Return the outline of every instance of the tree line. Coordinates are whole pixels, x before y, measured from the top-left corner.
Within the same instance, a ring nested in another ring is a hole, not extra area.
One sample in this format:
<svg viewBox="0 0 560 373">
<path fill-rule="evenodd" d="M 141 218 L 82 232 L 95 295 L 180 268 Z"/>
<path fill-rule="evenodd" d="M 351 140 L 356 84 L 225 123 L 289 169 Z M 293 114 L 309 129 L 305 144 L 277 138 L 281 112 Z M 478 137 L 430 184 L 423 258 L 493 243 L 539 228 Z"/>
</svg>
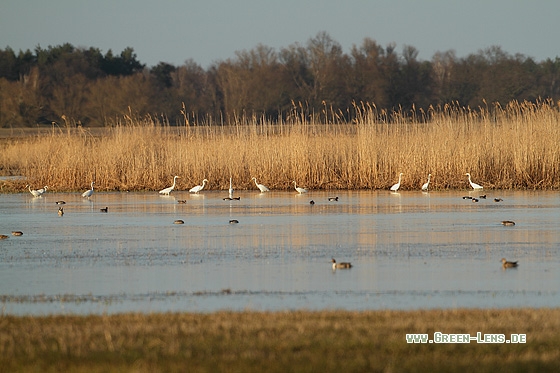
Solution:
<svg viewBox="0 0 560 373">
<path fill-rule="evenodd" d="M 475 108 L 487 102 L 504 104 L 513 101 L 535 101 L 542 97 L 560 101 L 560 57 L 538 61 L 521 54 L 510 55 L 497 45 L 463 57 L 457 57 L 454 51 L 438 52 L 428 61 L 419 60 L 417 48 L 405 45 L 399 53 L 394 43 L 382 47 L 373 39 L 365 38 L 360 45 L 354 45 L 348 53 L 324 31 L 302 44 L 296 43 L 278 50 L 264 45 L 236 52 L 234 57 L 215 62 L 205 69 L 190 59 L 179 67 L 162 61 L 151 68 L 140 62 L 131 47 L 116 55 L 110 50 L 104 54 L 97 48 L 77 48 L 70 44 L 16 52 L 8 47 L 0 52 L 0 127 L 21 127 L 54 122 L 69 125 L 101 126 L 111 124 L 126 115 L 156 116 L 170 125 L 207 122 L 229 124 L 241 114 L 274 120 L 287 117 L 296 105 L 310 115 L 332 107 L 345 120 L 352 120 L 352 106 L 366 102 L 380 109 L 407 110 L 454 103 Z"/>
</svg>

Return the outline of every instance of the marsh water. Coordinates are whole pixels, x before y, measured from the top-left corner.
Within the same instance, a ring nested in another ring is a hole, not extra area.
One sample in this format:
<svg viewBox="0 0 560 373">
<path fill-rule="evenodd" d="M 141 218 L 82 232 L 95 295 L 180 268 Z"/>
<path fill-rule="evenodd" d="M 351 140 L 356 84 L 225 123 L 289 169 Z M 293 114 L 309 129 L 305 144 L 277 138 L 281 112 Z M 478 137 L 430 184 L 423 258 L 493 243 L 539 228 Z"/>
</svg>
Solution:
<svg viewBox="0 0 560 373">
<path fill-rule="evenodd" d="M 197 195 L 177 190 L 168 197 L 156 193 L 95 193 L 89 200 L 76 193 L 48 193 L 36 198 L 29 194 L 0 194 L 0 233 L 9 237 L 0 241 L 0 305 L 2 314 L 94 314 L 128 312 L 208 312 L 220 310 L 244 310 L 343 309 L 347 310 L 461 308 L 560 307 L 560 198 L 557 192 L 485 191 L 487 198 L 475 202 L 462 196 L 479 197 L 480 192 L 458 191 L 429 192 L 405 191 L 398 193 L 383 191 L 313 191 L 302 195 L 289 191 L 262 193 L 252 191 L 235 191 L 240 200 L 223 200 L 228 192 L 204 191 Z M 331 258 L 352 263 L 352 269 L 332 270 Z M 520 262 L 518 268 L 502 269 L 501 257 Z M 65 200 L 63 217 L 57 214 L 59 200 Z M 502 226 L 502 220 L 515 221 L 515 226 Z M 22 236 L 12 236 L 11 231 L 22 231 Z M 328 197 L 338 197 L 338 201 L 329 201 Z M 185 224 L 173 224 L 180 218 Z"/>
</svg>

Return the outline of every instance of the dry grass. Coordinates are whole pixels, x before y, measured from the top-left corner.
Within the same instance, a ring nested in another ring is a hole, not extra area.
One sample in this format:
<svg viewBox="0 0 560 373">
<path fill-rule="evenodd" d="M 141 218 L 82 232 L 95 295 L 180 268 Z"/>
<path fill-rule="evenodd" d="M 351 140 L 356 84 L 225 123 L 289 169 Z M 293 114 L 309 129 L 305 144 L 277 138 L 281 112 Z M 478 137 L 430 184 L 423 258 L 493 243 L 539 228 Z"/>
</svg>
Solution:
<svg viewBox="0 0 560 373">
<path fill-rule="evenodd" d="M 205 372 L 226 371 L 235 372 L 338 371 L 351 372 L 466 371 L 489 372 L 504 371 L 535 372 L 556 371 L 560 357 L 560 309 L 520 309 L 516 310 L 460 310 L 347 312 L 343 311 L 251 313 L 220 312 L 209 314 L 130 314 L 107 316 L 0 317 L 0 371 L 13 372 L 164 372 L 178 371 Z M 431 339 L 436 331 L 445 333 L 488 334 L 527 334 L 527 344 L 481 344 L 474 342 L 467 344 L 406 344 L 406 333 L 427 333 Z"/>
<path fill-rule="evenodd" d="M 424 112 L 385 112 L 367 104 L 357 105 L 353 108 L 357 119 L 351 123 L 343 123 L 335 112 L 310 117 L 298 113 L 277 123 L 250 117 L 235 118 L 229 126 L 207 124 L 181 127 L 165 126 L 153 118 L 125 118 L 101 134 L 82 129 L 72 130 L 54 130 L 37 136 L 13 137 L 0 143 L 0 172 L 6 175 L 24 175 L 28 180 L 1 184 L 0 191 L 20 191 L 28 181 L 35 189 L 47 184 L 52 191 L 85 190 L 94 179 L 99 190 L 158 190 L 170 185 L 174 175 L 179 175 L 178 189 L 188 189 L 206 178 L 210 180 L 208 189 L 228 189 L 230 175 L 236 189 L 254 188 L 251 176 L 273 189 L 287 189 L 292 187 L 291 181 L 296 179 L 299 185 L 313 189 L 386 189 L 395 182 L 399 171 L 404 173 L 401 189 L 418 189 L 424 183 L 428 173 L 432 173 L 432 186 L 436 189 L 466 189 L 468 185 L 465 173 L 470 172 L 474 180 L 488 189 L 559 189 L 560 184 L 560 112 L 556 103 L 546 101 L 537 103 L 511 103 L 506 107 L 480 108 L 473 110 L 450 104 Z"/>
</svg>

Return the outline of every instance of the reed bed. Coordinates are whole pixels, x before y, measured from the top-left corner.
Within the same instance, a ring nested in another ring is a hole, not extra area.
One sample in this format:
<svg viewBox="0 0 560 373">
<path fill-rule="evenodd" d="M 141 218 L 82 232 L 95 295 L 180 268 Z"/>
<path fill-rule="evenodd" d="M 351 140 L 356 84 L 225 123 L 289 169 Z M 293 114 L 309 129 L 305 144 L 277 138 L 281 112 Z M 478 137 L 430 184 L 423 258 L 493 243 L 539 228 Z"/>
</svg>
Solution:
<svg viewBox="0 0 560 373">
<path fill-rule="evenodd" d="M 507 309 L 500 310 L 367 311 L 363 312 L 342 311 L 246 312 L 219 312 L 208 314 L 129 314 L 93 316 L 0 317 L 0 372 L 216 372 L 220 371 L 237 372 L 402 372 L 435 371 L 458 372 L 470 371 L 485 372 L 509 371 L 516 372 L 557 372 L 560 355 L 559 343 L 560 309 Z M 435 332 L 476 335 L 503 334 L 508 340 L 512 333 L 526 335 L 526 344 L 490 343 L 406 344 L 406 333 L 427 333 L 431 340 Z"/>
<path fill-rule="evenodd" d="M 353 121 L 346 123 L 334 109 L 315 115 L 306 114 L 303 109 L 275 122 L 252 116 L 236 116 L 225 125 L 208 120 L 203 123 L 189 123 L 175 128 L 154 117 L 134 118 L 128 115 L 115 121 L 110 128 L 99 130 L 55 128 L 41 135 L 4 139 L 1 143 L 0 172 L 5 175 L 23 175 L 25 180 L 5 181 L 0 186 L 2 192 L 21 191 L 27 182 L 37 189 L 47 184 L 52 191 L 85 190 L 93 180 L 98 190 L 158 190 L 171 185 L 174 174 L 180 176 L 176 190 L 184 190 L 201 183 L 204 178 L 209 180 L 208 189 L 227 189 L 232 176 L 235 189 L 256 189 L 251 177 L 273 189 L 288 189 L 293 187 L 292 181 L 311 189 L 385 189 L 397 181 L 398 173 L 404 172 L 401 188 L 405 190 L 419 189 L 426 180 L 428 173 L 432 174 L 432 189 L 465 189 L 469 187 L 465 173 L 470 172 L 474 180 L 488 189 L 558 189 L 560 185 L 560 104 L 549 101 L 512 103 L 504 107 L 497 105 L 473 109 L 454 104 L 422 110 L 387 112 L 367 103 L 355 104 L 352 110 Z"/>
</svg>

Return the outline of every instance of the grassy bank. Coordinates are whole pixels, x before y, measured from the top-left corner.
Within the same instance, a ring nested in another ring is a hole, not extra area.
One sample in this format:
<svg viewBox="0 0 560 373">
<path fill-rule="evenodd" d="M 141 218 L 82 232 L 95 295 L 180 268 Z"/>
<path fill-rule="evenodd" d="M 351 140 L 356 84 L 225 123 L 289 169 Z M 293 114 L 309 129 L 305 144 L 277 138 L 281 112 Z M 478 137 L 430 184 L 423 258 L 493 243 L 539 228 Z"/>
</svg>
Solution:
<svg viewBox="0 0 560 373">
<path fill-rule="evenodd" d="M 109 316 L 0 317 L 0 371 L 11 372 L 155 372 L 170 371 L 211 372 L 218 371 L 241 372 L 318 372 L 341 371 L 396 372 L 419 371 L 535 372 L 556 371 L 560 357 L 560 309 L 476 310 L 388 311 L 354 312 L 339 311 L 258 313 L 254 312 L 198 314 L 155 314 L 151 315 L 129 314 Z M 485 344 L 473 342 L 466 344 L 406 344 L 406 333 L 427 333 L 431 339 L 437 331 L 444 333 L 488 334 L 492 333 L 503 334 L 509 339 L 511 333 L 526 334 L 527 342 L 523 344 Z"/>
<path fill-rule="evenodd" d="M 513 102 L 504 108 L 500 107 L 472 109 L 449 105 L 425 112 L 381 112 L 371 105 L 357 105 L 353 108 L 356 119 L 351 123 L 342 122 L 336 112 L 310 116 L 296 114 L 275 123 L 252 117 L 235 118 L 228 126 L 206 123 L 181 127 L 164 126 L 155 118 L 124 118 L 107 130 L 93 132 L 86 129 L 54 129 L 36 136 L 12 137 L 0 143 L 0 172 L 5 175 L 23 175 L 27 180 L 4 182 L 0 187 L 2 192 L 22 191 L 28 181 L 35 190 L 47 184 L 51 191 L 85 190 L 94 179 L 99 190 L 158 190 L 170 185 L 175 174 L 180 176 L 177 189 L 184 190 L 200 183 L 206 177 L 210 182 L 207 189 L 228 189 L 230 176 L 236 189 L 256 189 L 251 177 L 273 189 L 289 189 L 293 180 L 310 189 L 386 189 L 396 181 L 399 172 L 404 172 L 401 189 L 418 190 L 431 172 L 433 189 L 466 189 L 468 185 L 465 173 L 470 172 L 474 180 L 488 189 L 559 189 L 560 184 L 560 112 L 557 103 L 546 101 L 535 104 Z"/>
</svg>

